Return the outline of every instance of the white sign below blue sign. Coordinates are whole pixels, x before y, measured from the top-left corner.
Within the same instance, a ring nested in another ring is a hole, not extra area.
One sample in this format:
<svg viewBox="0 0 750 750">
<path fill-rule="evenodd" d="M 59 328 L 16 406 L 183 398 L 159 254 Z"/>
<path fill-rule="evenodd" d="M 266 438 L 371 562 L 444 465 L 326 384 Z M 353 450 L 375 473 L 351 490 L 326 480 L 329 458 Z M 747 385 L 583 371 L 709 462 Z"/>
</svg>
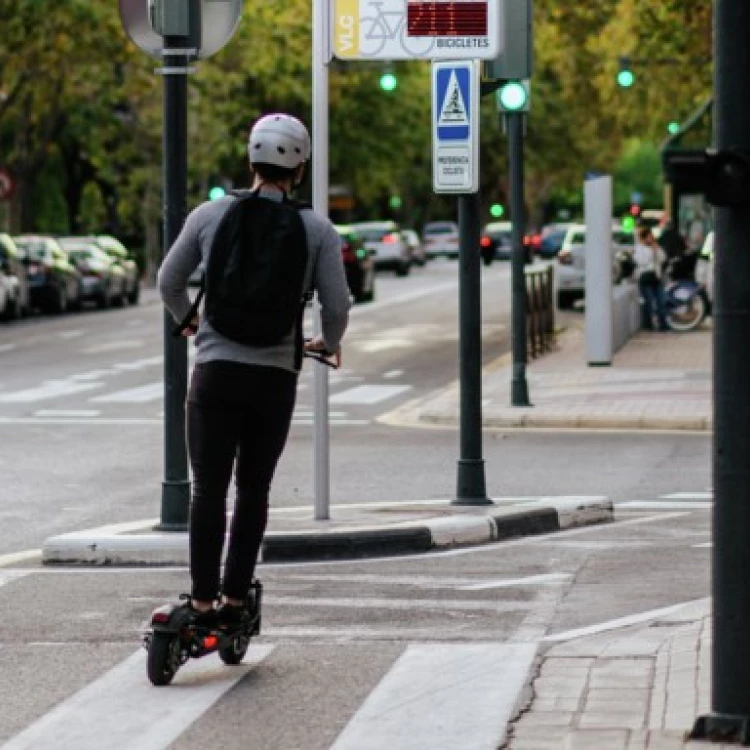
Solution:
<svg viewBox="0 0 750 750">
<path fill-rule="evenodd" d="M 479 190 L 479 121 L 480 71 L 478 61 L 434 62 L 432 66 L 433 171 L 434 191 L 438 193 L 473 193 Z"/>
</svg>

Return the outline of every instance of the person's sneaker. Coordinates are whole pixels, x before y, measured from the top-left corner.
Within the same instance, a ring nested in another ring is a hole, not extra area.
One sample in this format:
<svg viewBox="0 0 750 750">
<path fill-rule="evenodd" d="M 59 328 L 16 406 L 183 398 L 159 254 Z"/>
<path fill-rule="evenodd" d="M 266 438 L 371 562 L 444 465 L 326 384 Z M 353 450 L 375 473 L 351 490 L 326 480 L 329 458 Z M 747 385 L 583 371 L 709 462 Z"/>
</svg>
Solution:
<svg viewBox="0 0 750 750">
<path fill-rule="evenodd" d="M 246 605 L 234 605 L 227 603 L 222 603 L 216 611 L 219 627 L 226 630 L 233 630 L 238 629 L 244 625 L 248 619 L 248 614 Z"/>
<path fill-rule="evenodd" d="M 180 598 L 184 600 L 182 606 L 185 608 L 190 624 L 198 628 L 207 630 L 216 629 L 218 625 L 217 610 L 213 607 L 207 611 L 201 611 L 194 608 L 192 602 L 192 598 L 188 595 L 182 595 Z"/>
</svg>

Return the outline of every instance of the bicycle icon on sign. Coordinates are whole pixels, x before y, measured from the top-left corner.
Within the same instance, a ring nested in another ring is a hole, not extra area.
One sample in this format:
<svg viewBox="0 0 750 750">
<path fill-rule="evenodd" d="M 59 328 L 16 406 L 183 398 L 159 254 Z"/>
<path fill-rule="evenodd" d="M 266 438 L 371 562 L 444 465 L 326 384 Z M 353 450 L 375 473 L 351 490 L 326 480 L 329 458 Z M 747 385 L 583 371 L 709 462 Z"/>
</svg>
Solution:
<svg viewBox="0 0 750 750">
<path fill-rule="evenodd" d="M 406 3 L 404 2 L 400 10 L 384 10 L 382 6 L 386 5 L 386 0 L 373 0 L 368 6 L 375 11 L 377 15 L 362 17 L 360 21 L 361 32 L 360 41 L 360 50 L 362 55 L 368 57 L 375 57 L 383 51 L 387 42 L 397 40 L 402 50 L 410 57 L 424 57 L 435 47 L 435 39 L 427 37 L 410 37 L 408 33 Z"/>
</svg>

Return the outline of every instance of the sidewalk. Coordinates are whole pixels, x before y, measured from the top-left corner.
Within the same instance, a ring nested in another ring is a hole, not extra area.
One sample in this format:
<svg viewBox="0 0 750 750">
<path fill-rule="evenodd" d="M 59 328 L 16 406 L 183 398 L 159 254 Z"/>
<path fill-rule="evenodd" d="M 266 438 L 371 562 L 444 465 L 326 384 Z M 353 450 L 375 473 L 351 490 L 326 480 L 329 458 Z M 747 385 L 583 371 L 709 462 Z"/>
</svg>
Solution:
<svg viewBox="0 0 750 750">
<path fill-rule="evenodd" d="M 486 428 L 554 428 L 668 430 L 710 431 L 712 427 L 711 358 L 712 334 L 710 322 L 697 331 L 685 334 L 669 333 L 639 333 L 616 355 L 611 367 L 590 367 L 586 364 L 584 322 L 573 318 L 571 324 L 558 338 L 557 349 L 528 364 L 527 377 L 532 408 L 510 407 L 511 364 L 507 355 L 485 368 L 483 382 L 483 419 Z M 457 383 L 446 390 L 412 402 L 381 418 L 383 423 L 396 425 L 457 425 L 459 417 L 459 392 Z"/>
<path fill-rule="evenodd" d="M 710 670 L 711 636 L 710 601 L 706 599 L 678 606 L 645 624 L 570 639 L 553 647 L 543 656 L 540 669 L 531 686 L 532 696 L 510 728 L 504 750 L 695 750 L 731 746 L 685 739 L 696 719 L 710 712 Z"/>
</svg>

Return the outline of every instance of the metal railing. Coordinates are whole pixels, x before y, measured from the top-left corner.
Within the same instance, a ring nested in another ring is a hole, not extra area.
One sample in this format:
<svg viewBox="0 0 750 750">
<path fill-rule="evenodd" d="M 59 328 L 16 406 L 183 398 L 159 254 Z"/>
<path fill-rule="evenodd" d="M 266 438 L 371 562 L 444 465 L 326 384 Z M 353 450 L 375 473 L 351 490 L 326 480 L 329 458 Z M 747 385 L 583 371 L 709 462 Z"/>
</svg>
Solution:
<svg viewBox="0 0 750 750">
<path fill-rule="evenodd" d="M 534 265 L 524 269 L 526 285 L 528 356 L 534 358 L 553 349 L 555 342 L 555 312 L 554 269 L 551 264 L 546 266 Z"/>
</svg>

